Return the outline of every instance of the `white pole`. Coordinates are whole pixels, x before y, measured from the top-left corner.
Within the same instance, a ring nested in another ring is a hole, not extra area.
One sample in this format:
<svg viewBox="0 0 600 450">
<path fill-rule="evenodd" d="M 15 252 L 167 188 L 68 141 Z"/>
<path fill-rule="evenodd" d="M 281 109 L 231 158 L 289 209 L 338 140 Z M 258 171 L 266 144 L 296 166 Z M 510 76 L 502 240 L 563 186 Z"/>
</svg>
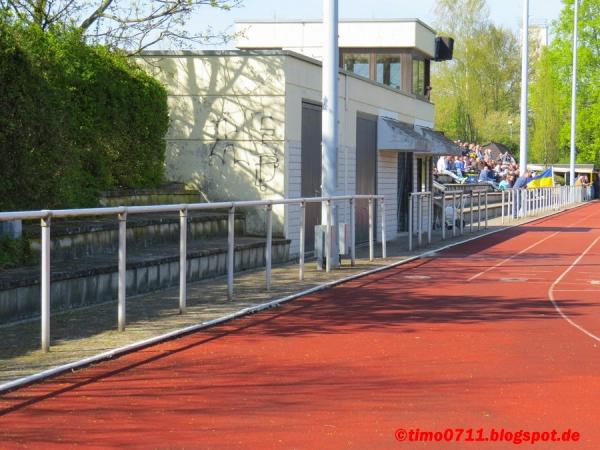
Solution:
<svg viewBox="0 0 600 450">
<path fill-rule="evenodd" d="M 408 243 L 409 251 L 412 251 L 413 247 L 413 242 L 412 244 L 413 236 L 413 213 L 414 201 L 414 197 L 413 193 L 410 193 L 409 196 L 408 220 Z"/>
<path fill-rule="evenodd" d="M 337 179 L 338 116 L 338 82 L 339 60 L 338 37 L 338 0 L 323 0 L 323 27 L 324 31 L 322 87 L 322 197 L 331 197 L 336 195 Z M 330 226 L 330 231 L 336 233 L 328 242 L 331 247 L 329 251 L 332 256 L 332 261 L 326 261 L 330 267 L 338 267 L 338 242 L 334 236 L 337 236 L 337 209 L 332 202 L 327 202 L 326 206 L 335 208 L 331 215 L 325 207 L 322 212 L 322 223 Z M 328 221 L 331 216 L 331 223 Z"/>
<path fill-rule="evenodd" d="M 575 170 L 576 148 L 575 137 L 576 139 L 576 106 L 577 84 L 577 57 L 578 35 L 578 8 L 579 0 L 575 0 L 574 11 L 573 45 L 572 80 L 571 116 L 570 154 L 570 184 L 575 186 Z"/>
<path fill-rule="evenodd" d="M 233 299 L 234 291 L 234 281 L 235 259 L 235 247 L 234 243 L 235 223 L 235 207 L 229 207 L 228 216 L 228 243 L 227 266 L 227 296 L 228 300 Z"/>
<path fill-rule="evenodd" d="M 306 204 L 303 200 L 300 205 L 300 235 L 299 240 L 300 238 L 299 247 L 299 280 L 302 281 L 304 280 L 304 271 L 305 249 L 305 218 Z"/>
<path fill-rule="evenodd" d="M 529 11 L 529 0 L 523 0 L 523 13 L 522 36 L 522 62 L 521 85 L 520 125 L 520 175 L 523 175 L 527 169 L 527 163 L 528 155 L 527 148 L 528 106 L 528 33 Z"/>
<path fill-rule="evenodd" d="M 333 255 L 332 250 L 333 245 L 332 242 L 333 239 L 332 232 L 333 231 L 331 226 L 325 226 L 325 246 L 326 268 L 326 272 L 330 272 L 332 265 L 332 259 Z M 326 200 L 324 210 L 328 212 L 328 219 L 326 223 L 330 223 L 330 218 L 333 223 L 332 214 L 332 205 L 331 200 Z"/>
<path fill-rule="evenodd" d="M 368 198 L 368 208 L 369 224 L 368 228 L 369 236 L 369 261 L 374 261 L 374 202 L 373 198 Z"/>
<path fill-rule="evenodd" d="M 118 331 L 125 331 L 126 321 L 126 235 L 127 213 L 125 212 L 118 215 L 119 230 L 118 235 L 118 315 Z"/>
<path fill-rule="evenodd" d="M 381 208 L 381 236 L 382 254 L 382 258 L 387 258 L 386 243 L 386 227 L 385 206 L 385 202 L 383 198 L 382 198 L 380 202 Z"/>
<path fill-rule="evenodd" d="M 179 312 L 184 313 L 186 309 L 187 297 L 187 230 L 188 210 L 184 208 L 180 210 L 180 258 L 179 269 L 180 273 L 179 302 Z"/>
<path fill-rule="evenodd" d="M 43 352 L 48 353 L 50 346 L 50 285 L 51 281 L 50 262 L 50 254 L 51 242 L 50 233 L 51 219 L 49 215 L 41 220 L 41 307 L 41 347 Z"/>
<path fill-rule="evenodd" d="M 354 266 L 356 257 L 355 252 L 355 227 L 356 205 L 356 201 L 353 197 L 350 201 L 350 241 L 351 249 L 350 247 L 351 262 L 351 266 Z"/>
<path fill-rule="evenodd" d="M 266 289 L 270 290 L 272 282 L 272 205 L 266 205 L 266 247 L 265 251 L 266 267 Z"/>
</svg>

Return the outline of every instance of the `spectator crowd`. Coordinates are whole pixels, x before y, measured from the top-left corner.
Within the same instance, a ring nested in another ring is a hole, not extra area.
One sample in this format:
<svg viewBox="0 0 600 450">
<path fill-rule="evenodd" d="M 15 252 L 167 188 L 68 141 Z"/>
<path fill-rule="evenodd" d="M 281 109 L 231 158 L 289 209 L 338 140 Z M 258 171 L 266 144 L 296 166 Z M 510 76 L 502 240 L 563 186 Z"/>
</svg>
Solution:
<svg viewBox="0 0 600 450">
<path fill-rule="evenodd" d="M 519 167 L 514 158 L 508 151 L 499 154 L 494 157 L 491 148 L 484 148 L 478 144 L 454 141 L 461 149 L 461 156 L 441 156 L 437 162 L 434 174 L 443 174 L 451 176 L 458 183 L 475 182 L 488 183 L 499 189 L 505 189 L 513 187 L 520 187 L 515 185 L 519 176 Z M 530 174 L 526 174 L 528 179 Z"/>
</svg>

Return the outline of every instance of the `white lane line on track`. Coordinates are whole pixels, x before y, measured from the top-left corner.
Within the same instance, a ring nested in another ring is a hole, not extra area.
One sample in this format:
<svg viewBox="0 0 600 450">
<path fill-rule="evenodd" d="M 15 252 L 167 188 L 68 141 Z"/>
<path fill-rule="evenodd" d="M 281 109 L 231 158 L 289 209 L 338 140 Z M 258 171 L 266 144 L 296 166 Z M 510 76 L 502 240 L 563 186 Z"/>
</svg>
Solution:
<svg viewBox="0 0 600 450">
<path fill-rule="evenodd" d="M 526 248 L 511 256 L 503 260 L 491 267 L 470 277 L 467 281 L 470 282 L 476 279 L 490 271 L 504 264 L 514 258 L 524 253 L 534 247 L 540 244 L 550 238 L 555 236 L 562 231 L 557 231 L 548 236 L 545 237 Z M 572 228 L 577 224 L 590 217 L 585 217 L 574 222 L 565 228 Z"/>
<path fill-rule="evenodd" d="M 540 244 L 550 238 L 560 233 L 557 231 L 545 237 L 524 249 L 513 255 L 499 262 L 493 266 L 489 268 L 470 277 L 467 281 L 470 282 L 476 279 L 490 271 L 504 264 L 514 258 L 522 254 Z"/>
<path fill-rule="evenodd" d="M 598 289 L 554 289 L 554 292 L 596 292 L 600 293 L 600 290 Z"/>
<path fill-rule="evenodd" d="M 591 249 L 600 239 L 599 235 L 575 260 L 553 283 L 550 287 L 548 291 L 548 296 L 554 307 L 563 319 L 583 333 L 599 342 L 600 342 L 600 338 L 594 334 L 590 332 L 578 324 L 568 317 L 560 308 L 557 304 L 554 298 L 554 288 L 578 263 Z"/>
</svg>

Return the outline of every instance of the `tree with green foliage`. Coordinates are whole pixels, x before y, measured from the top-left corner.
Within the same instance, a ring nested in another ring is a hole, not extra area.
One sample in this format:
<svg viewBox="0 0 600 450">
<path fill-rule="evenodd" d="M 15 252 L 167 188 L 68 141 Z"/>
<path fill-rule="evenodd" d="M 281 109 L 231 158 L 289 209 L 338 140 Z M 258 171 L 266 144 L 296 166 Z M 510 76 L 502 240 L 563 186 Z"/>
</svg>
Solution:
<svg viewBox="0 0 600 450">
<path fill-rule="evenodd" d="M 79 31 L 89 43 L 106 45 L 111 48 L 118 48 L 126 50 L 130 53 L 137 53 L 165 39 L 173 45 L 184 46 L 190 44 L 223 42 L 231 38 L 229 34 L 216 31 L 209 27 L 199 32 L 191 33 L 184 27 L 192 14 L 205 7 L 209 7 L 227 10 L 239 6 L 242 0 L 0 0 L 0 8 L 11 13 L 13 17 L 22 23 L 36 25 L 43 30 L 49 30 L 58 25 L 71 27 Z"/>
<path fill-rule="evenodd" d="M 434 64 L 432 99 L 436 105 L 436 125 L 451 137 L 471 142 L 494 141 L 510 143 L 510 129 L 508 124 L 518 112 L 520 77 L 520 56 L 518 39 L 510 30 L 497 26 L 490 20 L 488 7 L 485 0 L 438 0 L 436 9 L 438 33 L 448 35 L 455 39 L 454 60 L 444 63 Z M 514 134 L 518 136 L 518 128 Z"/>
<path fill-rule="evenodd" d="M 532 111 L 532 124 L 531 143 L 529 150 L 531 161 L 547 165 L 557 162 L 559 158 L 559 135 L 562 122 L 561 115 L 561 99 L 559 93 L 558 80 L 551 64 L 551 59 L 548 49 L 543 49 L 540 58 L 536 61 L 535 74 L 535 81 L 531 84 L 530 95 L 530 107 Z"/>
<path fill-rule="evenodd" d="M 559 18 L 554 25 L 555 37 L 548 49 L 547 54 L 540 63 L 537 76 L 532 84 L 532 92 L 547 92 L 552 86 L 554 95 L 539 98 L 532 105 L 534 121 L 534 137 L 533 146 L 537 155 L 541 146 L 535 137 L 554 127 L 553 121 L 558 121 L 559 131 L 550 133 L 547 137 L 550 146 L 559 150 L 553 154 L 549 162 L 568 162 L 570 147 L 570 112 L 572 69 L 572 49 L 574 0 L 564 0 L 564 5 Z M 577 118 L 576 139 L 577 163 L 594 163 L 600 167 L 600 39 L 598 33 L 600 29 L 600 0 L 580 0 L 579 12 Z"/>
<path fill-rule="evenodd" d="M 88 206 L 95 206 L 100 191 L 120 187 L 130 188 L 159 186 L 163 179 L 165 146 L 164 137 L 168 127 L 167 93 L 164 87 L 121 53 L 108 51 L 104 46 L 87 46 L 78 30 L 43 30 L 35 25 L 23 25 L 0 18 L 0 174 L 0 210 Z"/>
</svg>

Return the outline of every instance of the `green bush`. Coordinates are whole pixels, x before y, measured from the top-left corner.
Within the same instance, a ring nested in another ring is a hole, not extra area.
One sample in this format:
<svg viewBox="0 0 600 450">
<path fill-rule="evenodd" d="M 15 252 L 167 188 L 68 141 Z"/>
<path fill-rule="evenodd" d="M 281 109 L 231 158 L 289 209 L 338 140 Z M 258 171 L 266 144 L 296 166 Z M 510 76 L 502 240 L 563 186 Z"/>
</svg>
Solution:
<svg viewBox="0 0 600 450">
<path fill-rule="evenodd" d="M 14 239 L 8 236 L 0 236 L 0 270 L 27 265 L 34 264 L 35 260 L 33 252 L 30 246 L 30 240 L 24 236 L 18 239 Z"/>
<path fill-rule="evenodd" d="M 100 191 L 115 188 L 157 187 L 163 180 L 165 143 L 163 138 L 168 126 L 167 94 L 163 86 L 121 54 L 110 52 L 104 47 L 86 45 L 78 32 L 70 30 L 43 31 L 35 27 L 9 23 L 0 17 L 0 174 L 0 210 L 95 206 Z"/>
</svg>

